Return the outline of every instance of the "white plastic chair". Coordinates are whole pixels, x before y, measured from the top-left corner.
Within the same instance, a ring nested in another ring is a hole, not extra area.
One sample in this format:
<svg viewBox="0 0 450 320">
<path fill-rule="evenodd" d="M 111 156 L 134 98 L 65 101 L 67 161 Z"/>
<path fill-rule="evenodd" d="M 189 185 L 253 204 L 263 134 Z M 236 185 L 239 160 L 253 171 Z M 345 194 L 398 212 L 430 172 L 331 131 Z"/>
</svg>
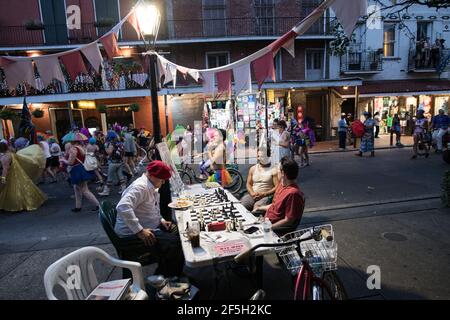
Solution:
<svg viewBox="0 0 450 320">
<path fill-rule="evenodd" d="M 149 298 L 144 289 L 144 280 L 140 263 L 116 259 L 97 247 L 84 247 L 73 252 L 63 257 L 48 267 L 44 275 L 44 282 L 46 294 L 49 300 L 58 300 L 53 292 L 56 285 L 60 285 L 64 290 L 68 300 L 83 300 L 99 285 L 94 269 L 93 264 L 96 260 L 100 260 L 112 266 L 130 269 L 132 276 L 131 295 L 133 300 L 145 300 Z M 75 270 L 80 270 L 80 275 L 78 278 Z M 78 280 L 79 286 L 74 285 L 78 282 L 73 280 Z"/>
</svg>

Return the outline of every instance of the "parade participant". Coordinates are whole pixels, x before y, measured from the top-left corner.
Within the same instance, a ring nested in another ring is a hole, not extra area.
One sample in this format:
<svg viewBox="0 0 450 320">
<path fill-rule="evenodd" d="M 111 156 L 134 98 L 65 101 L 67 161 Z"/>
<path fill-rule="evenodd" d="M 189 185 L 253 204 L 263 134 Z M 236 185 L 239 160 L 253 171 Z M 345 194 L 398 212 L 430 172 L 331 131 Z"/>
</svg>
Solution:
<svg viewBox="0 0 450 320">
<path fill-rule="evenodd" d="M 450 123 L 450 119 L 448 115 L 445 114 L 445 110 L 444 109 L 440 109 L 438 115 L 433 117 L 432 119 L 432 123 L 433 133 L 432 137 L 435 142 L 437 147 L 436 152 L 438 153 L 442 152 L 443 146 L 443 137 L 446 133 L 450 133 L 449 127 Z"/>
<path fill-rule="evenodd" d="M 291 153 L 289 149 L 290 135 L 288 131 L 286 131 L 287 125 L 284 120 L 279 120 L 277 127 L 278 131 L 273 135 L 272 144 L 272 152 L 273 152 L 271 161 L 273 165 L 279 163 L 280 159 L 286 156 L 291 157 Z"/>
<path fill-rule="evenodd" d="M 270 157 L 267 156 L 267 151 L 264 149 L 259 149 L 257 156 L 258 163 L 250 168 L 246 185 L 248 193 L 243 196 L 241 200 L 242 205 L 250 211 L 253 211 L 254 207 L 258 207 L 269 204 L 270 198 L 274 193 L 278 184 L 278 173 L 276 168 L 271 166 Z"/>
<path fill-rule="evenodd" d="M 46 158 L 46 167 L 42 175 L 42 183 L 45 183 L 46 177 L 48 174 L 52 179 L 51 183 L 53 183 L 57 182 L 56 177 L 54 173 L 51 169 L 51 158 L 52 156 L 50 152 L 50 148 L 49 143 L 45 140 L 43 136 L 39 135 L 38 135 L 37 139 L 38 139 L 39 144 L 43 150 Z"/>
<path fill-rule="evenodd" d="M 0 142 L 0 161 L 2 169 L 2 173 L 0 177 L 0 210 L 4 210 L 10 212 L 16 212 L 25 210 L 30 211 L 37 210 L 47 199 L 46 195 L 35 185 L 33 181 L 39 178 L 45 168 L 45 156 L 42 149 L 37 144 L 20 150 L 17 154 L 10 152 L 8 145 L 4 142 Z"/>
<path fill-rule="evenodd" d="M 52 182 L 57 182 L 56 175 L 59 169 L 60 165 L 59 157 L 61 156 L 62 152 L 61 153 L 61 148 L 54 137 L 52 137 L 48 139 L 48 141 L 50 149 L 51 158 L 50 159 L 50 169 L 55 177 L 54 181 Z"/>
<path fill-rule="evenodd" d="M 136 172 L 135 162 L 137 154 L 137 144 L 132 134 L 132 129 L 124 134 L 124 144 L 125 168 L 130 175 L 134 175 Z"/>
<path fill-rule="evenodd" d="M 278 177 L 280 182 L 275 192 L 272 204 L 255 208 L 253 212 L 265 212 L 265 217 L 269 219 L 273 225 L 272 224 L 273 231 L 280 235 L 286 232 L 292 231 L 299 224 L 302 217 L 305 203 L 304 195 L 303 194 L 296 182 L 298 176 L 299 168 L 298 164 L 292 159 L 288 157 L 282 158 L 278 168 Z"/>
<path fill-rule="evenodd" d="M 110 192 L 110 189 L 113 184 L 119 183 L 121 187 L 119 193 L 119 194 L 123 192 L 126 188 L 126 179 L 122 173 L 123 167 L 123 162 L 124 152 L 123 143 L 119 141 L 119 136 L 113 131 L 109 131 L 106 138 L 106 142 L 105 147 L 108 158 L 108 164 L 107 183 L 104 188 L 99 194 L 101 196 L 109 196 Z"/>
<path fill-rule="evenodd" d="M 224 187 L 228 186 L 232 181 L 231 175 L 229 173 L 226 169 L 226 158 L 225 135 L 225 130 L 220 130 L 216 129 L 214 132 L 213 143 L 213 148 L 208 150 L 208 157 L 211 163 L 211 166 L 215 173 L 209 177 L 208 180 L 210 182 L 216 182 L 220 184 Z"/>
<path fill-rule="evenodd" d="M 75 195 L 75 208 L 72 209 L 72 212 L 80 212 L 82 209 L 82 204 L 83 196 L 95 205 L 94 209 L 92 211 L 98 210 L 99 202 L 89 189 L 87 182 L 95 177 L 93 171 L 86 171 L 84 164 L 86 156 L 86 150 L 81 146 L 82 138 L 78 134 L 74 134 L 70 141 L 71 145 L 68 150 L 69 155 L 68 159 L 63 158 L 60 160 L 70 167 L 70 181 L 73 186 Z"/>
<path fill-rule="evenodd" d="M 425 116 L 425 110 L 421 109 L 417 111 L 417 115 L 414 127 L 413 136 L 414 140 L 413 151 L 414 153 L 411 159 L 416 159 L 417 157 L 417 152 L 419 140 L 423 141 L 428 130 L 428 120 Z M 425 157 L 429 158 L 428 157 L 430 153 L 426 152 Z"/>
<path fill-rule="evenodd" d="M 375 157 L 374 144 L 374 130 L 375 122 L 372 118 L 371 113 L 367 112 L 364 112 L 363 114 L 365 118 L 364 127 L 364 133 L 361 139 L 361 144 L 359 153 L 355 155 L 358 156 L 362 157 L 363 153 L 370 152 L 371 152 L 371 157 Z"/>
<path fill-rule="evenodd" d="M 158 190 L 171 176 L 171 168 L 161 161 L 155 160 L 148 165 L 147 172 L 137 179 L 123 192 L 122 197 L 117 206 L 117 218 L 115 226 L 115 232 L 120 237 L 135 235 L 149 248 L 150 253 L 158 259 L 158 268 L 154 274 L 161 274 L 167 277 L 172 276 L 179 276 L 182 272 L 184 263 L 184 259 L 177 227 L 176 225 L 169 221 L 164 220 L 161 215 L 159 203 L 160 197 Z"/>
<path fill-rule="evenodd" d="M 87 146 L 86 147 L 86 157 L 90 159 L 88 162 L 91 163 L 92 169 L 91 167 L 92 170 L 95 174 L 101 186 L 101 189 L 103 189 L 104 181 L 102 174 L 101 174 L 97 156 L 98 155 L 100 150 L 98 145 L 97 144 L 97 140 L 93 137 L 91 137 Z"/>
</svg>

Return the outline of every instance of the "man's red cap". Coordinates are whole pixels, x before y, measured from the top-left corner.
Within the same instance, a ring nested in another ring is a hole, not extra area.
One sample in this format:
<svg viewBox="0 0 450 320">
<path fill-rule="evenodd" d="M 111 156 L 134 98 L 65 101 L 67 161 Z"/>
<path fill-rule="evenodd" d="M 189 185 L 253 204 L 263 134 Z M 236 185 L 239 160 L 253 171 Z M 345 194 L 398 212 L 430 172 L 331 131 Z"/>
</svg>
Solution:
<svg viewBox="0 0 450 320">
<path fill-rule="evenodd" d="M 155 160 L 150 163 L 147 167 L 147 171 L 150 175 L 160 179 L 166 180 L 170 179 L 171 175 L 172 169 L 163 162 L 158 160 Z"/>
</svg>

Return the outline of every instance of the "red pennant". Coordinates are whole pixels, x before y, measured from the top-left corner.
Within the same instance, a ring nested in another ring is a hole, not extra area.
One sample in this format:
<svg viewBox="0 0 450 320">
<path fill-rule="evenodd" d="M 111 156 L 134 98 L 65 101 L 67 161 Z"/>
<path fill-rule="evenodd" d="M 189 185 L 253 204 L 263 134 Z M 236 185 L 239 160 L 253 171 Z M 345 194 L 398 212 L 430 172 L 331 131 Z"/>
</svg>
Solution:
<svg viewBox="0 0 450 320">
<path fill-rule="evenodd" d="M 1 67 L 5 66 L 14 62 L 14 61 L 4 57 L 0 57 L 0 67 Z"/>
<path fill-rule="evenodd" d="M 252 62 L 254 72 L 256 79 L 257 80 L 259 89 L 260 89 L 265 80 L 269 78 L 275 81 L 275 70 L 274 65 L 273 54 L 270 50 L 268 53 Z"/>
<path fill-rule="evenodd" d="M 79 51 L 75 51 L 61 56 L 60 55 L 61 60 L 65 67 L 72 81 L 74 81 L 79 74 L 82 73 L 87 74 L 87 70 L 85 64 L 81 55 Z"/>
<path fill-rule="evenodd" d="M 137 17 L 135 12 L 129 16 L 128 21 L 133 28 L 134 28 L 137 33 L 139 39 L 141 36 L 141 32 L 138 21 Z"/>
<path fill-rule="evenodd" d="M 113 58 L 121 55 L 119 47 L 118 48 L 117 36 L 115 32 L 111 32 L 110 34 L 103 37 L 99 40 L 103 45 L 109 60 L 112 60 Z"/>
<path fill-rule="evenodd" d="M 277 52 L 280 48 L 288 42 L 288 41 L 297 36 L 297 32 L 296 34 L 293 30 L 291 30 L 285 34 L 280 38 L 275 41 L 268 46 L 270 46 L 273 53 Z"/>
<path fill-rule="evenodd" d="M 216 75 L 218 84 L 218 91 L 219 93 L 226 92 L 224 93 L 229 93 L 231 92 L 232 80 L 232 70 L 228 70 L 220 72 L 219 71 Z"/>
</svg>

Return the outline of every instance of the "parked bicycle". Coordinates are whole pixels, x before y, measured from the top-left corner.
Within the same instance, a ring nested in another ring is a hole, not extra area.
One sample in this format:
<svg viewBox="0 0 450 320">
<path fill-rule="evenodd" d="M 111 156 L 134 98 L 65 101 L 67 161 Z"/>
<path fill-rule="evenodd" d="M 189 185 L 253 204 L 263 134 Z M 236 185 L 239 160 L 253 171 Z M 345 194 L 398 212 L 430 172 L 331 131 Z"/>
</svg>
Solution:
<svg viewBox="0 0 450 320">
<path fill-rule="evenodd" d="M 207 174 L 204 178 L 197 174 L 191 165 L 182 162 L 178 171 L 181 179 L 185 185 L 190 185 L 194 183 L 203 183 L 207 181 L 210 175 L 214 174 L 213 169 L 207 169 L 206 172 Z M 238 164 L 227 164 L 226 169 L 229 173 L 232 179 L 231 183 L 223 187 L 235 195 L 239 193 L 241 189 L 244 184 L 243 178 L 238 169 Z"/>
<path fill-rule="evenodd" d="M 343 285 L 335 270 L 337 270 L 337 245 L 334 239 L 333 229 L 331 225 L 322 225 L 289 233 L 280 238 L 279 243 L 268 243 L 260 244 L 240 254 L 235 257 L 235 262 L 242 264 L 248 261 L 257 249 L 265 247 L 273 247 L 279 258 L 291 273 L 295 280 L 294 295 L 294 300 L 347 300 L 347 294 Z M 256 296 L 263 296 L 259 290 L 259 294 L 251 298 L 256 300 Z"/>
</svg>

